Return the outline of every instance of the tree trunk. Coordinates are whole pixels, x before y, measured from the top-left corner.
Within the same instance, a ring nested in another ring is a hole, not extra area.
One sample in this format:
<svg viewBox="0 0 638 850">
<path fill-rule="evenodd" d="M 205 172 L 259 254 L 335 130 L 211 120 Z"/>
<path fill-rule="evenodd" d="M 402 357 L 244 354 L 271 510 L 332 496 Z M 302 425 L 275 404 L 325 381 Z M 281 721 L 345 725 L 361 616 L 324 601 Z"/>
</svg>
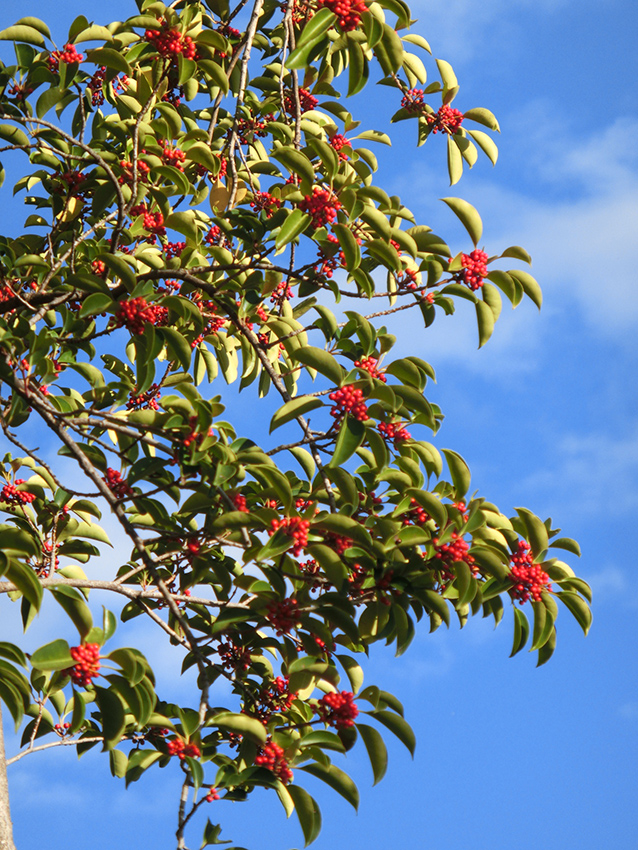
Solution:
<svg viewBox="0 0 638 850">
<path fill-rule="evenodd" d="M 6 761 L 4 743 L 4 737 L 2 721 L 2 709 L 0 703 L 0 850 L 15 850 L 10 810 L 9 793 L 8 783 L 6 769 Z"/>
</svg>

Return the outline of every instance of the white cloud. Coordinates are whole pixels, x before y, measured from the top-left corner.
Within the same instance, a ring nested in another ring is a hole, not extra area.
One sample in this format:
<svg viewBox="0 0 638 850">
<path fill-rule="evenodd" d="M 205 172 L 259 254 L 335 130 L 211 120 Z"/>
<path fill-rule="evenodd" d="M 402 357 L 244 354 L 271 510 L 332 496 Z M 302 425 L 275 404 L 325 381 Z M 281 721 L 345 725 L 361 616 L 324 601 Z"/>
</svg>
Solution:
<svg viewBox="0 0 638 850">
<path fill-rule="evenodd" d="M 638 507 L 638 429 L 623 436 L 615 436 L 611 434 L 591 433 L 582 435 L 568 434 L 557 439 L 553 465 L 525 479 L 520 488 L 526 492 L 542 491 L 548 508 L 559 508 L 562 517 L 569 507 L 580 517 L 604 513 L 612 506 L 615 515 L 634 514 Z"/>
</svg>

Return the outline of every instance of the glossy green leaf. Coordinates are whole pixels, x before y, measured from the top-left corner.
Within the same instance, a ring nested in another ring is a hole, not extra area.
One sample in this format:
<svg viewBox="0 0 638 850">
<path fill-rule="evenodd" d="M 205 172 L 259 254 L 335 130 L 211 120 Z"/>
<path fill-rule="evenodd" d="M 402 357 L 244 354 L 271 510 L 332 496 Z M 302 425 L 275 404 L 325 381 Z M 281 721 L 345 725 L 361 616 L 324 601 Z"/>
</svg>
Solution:
<svg viewBox="0 0 638 850">
<path fill-rule="evenodd" d="M 315 397 L 302 396 L 290 400 L 283 405 L 274 415 L 271 420 L 269 432 L 270 432 L 300 416 L 304 415 L 310 411 L 324 405 L 320 399 Z"/>
<path fill-rule="evenodd" d="M 357 729 L 366 747 L 370 761 L 373 773 L 375 786 L 384 777 L 387 769 L 388 759 L 387 749 L 381 735 L 375 728 L 363 723 L 356 723 Z"/>
<path fill-rule="evenodd" d="M 58 639 L 40 648 L 33 653 L 30 660 L 33 667 L 39 670 L 49 671 L 62 670 L 74 665 L 74 661 L 70 653 L 70 649 L 68 643 L 64 640 Z"/>
<path fill-rule="evenodd" d="M 343 370 L 334 356 L 327 351 L 313 346 L 305 346 L 296 349 L 292 355 L 293 359 L 317 371 L 321 374 L 327 377 L 338 387 L 341 383 L 343 375 Z"/>
<path fill-rule="evenodd" d="M 416 747 L 416 740 L 414 732 L 406 720 L 400 715 L 390 711 L 384 710 L 378 710 L 370 713 L 375 719 L 391 731 L 406 747 L 413 757 Z"/>
<path fill-rule="evenodd" d="M 440 199 L 449 206 L 459 219 L 469 234 L 475 247 L 478 245 L 482 235 L 482 222 L 477 210 L 473 206 L 463 199 L 449 197 Z"/>
<path fill-rule="evenodd" d="M 321 829 L 321 816 L 318 804 L 304 789 L 297 785 L 291 785 L 287 787 L 287 791 L 293 801 L 295 809 L 304 837 L 306 847 L 317 838 Z"/>
<path fill-rule="evenodd" d="M 457 499 L 463 498 L 469 489 L 471 478 L 470 471 L 465 461 L 459 454 L 452 450 L 446 449 L 441 449 L 447 462 L 455 489 L 455 495 Z"/>
<path fill-rule="evenodd" d="M 339 768 L 334 765 L 327 766 L 317 763 L 310 763 L 312 764 L 302 766 L 300 769 L 322 780 L 336 791 L 342 796 L 356 809 L 358 809 L 359 801 L 359 793 L 355 784 L 349 776 Z"/>
</svg>

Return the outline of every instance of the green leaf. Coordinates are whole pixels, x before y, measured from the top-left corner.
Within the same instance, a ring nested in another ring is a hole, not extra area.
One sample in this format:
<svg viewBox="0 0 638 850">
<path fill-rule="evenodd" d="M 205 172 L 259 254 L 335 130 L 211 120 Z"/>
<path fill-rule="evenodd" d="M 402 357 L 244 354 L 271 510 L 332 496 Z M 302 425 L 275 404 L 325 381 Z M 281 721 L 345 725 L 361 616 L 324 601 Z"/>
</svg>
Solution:
<svg viewBox="0 0 638 850">
<path fill-rule="evenodd" d="M 41 584 L 34 572 L 30 567 L 20 561 L 15 560 L 11 560 L 8 567 L 4 573 L 7 579 L 15 585 L 29 603 L 38 611 L 42 602 L 43 589 Z"/>
<path fill-rule="evenodd" d="M 352 38 L 348 38 L 347 43 L 347 49 L 349 61 L 348 91 L 346 96 L 351 96 L 361 91 L 365 86 L 367 82 L 369 74 L 368 63 L 360 44 Z"/>
<path fill-rule="evenodd" d="M 508 257 L 521 260 L 531 265 L 532 263 L 532 259 L 528 252 L 523 248 L 519 246 L 509 246 L 501 255 L 502 258 Z"/>
<path fill-rule="evenodd" d="M 321 829 L 321 816 L 319 807 L 317 803 L 304 789 L 297 785 L 290 785 L 286 789 L 292 800 L 304 837 L 306 847 L 317 838 Z"/>
<path fill-rule="evenodd" d="M 556 592 L 556 598 L 562 602 L 570 611 L 581 627 L 585 635 L 587 635 L 592 622 L 592 613 L 587 603 L 576 593 L 569 591 Z"/>
<path fill-rule="evenodd" d="M 183 335 L 175 328 L 167 327 L 162 327 L 160 331 L 166 341 L 167 349 L 171 358 L 178 360 L 183 369 L 187 371 L 190 367 L 192 356 L 192 349 L 190 345 Z"/>
<path fill-rule="evenodd" d="M 267 741 L 267 731 L 263 724 L 257 719 L 244 714 L 240 714 L 229 712 L 220 712 L 212 717 L 207 723 L 235 733 L 239 733 L 246 736 L 256 743 L 263 746 Z"/>
<path fill-rule="evenodd" d="M 333 532 L 340 535 L 347 537 L 365 548 L 371 547 L 372 541 L 369 533 L 366 528 L 354 519 L 342 514 L 330 514 L 320 519 L 315 521 L 312 526 L 312 530 L 319 529 Z"/>
<path fill-rule="evenodd" d="M 131 67 L 123 55 L 117 50 L 110 48 L 97 48 L 95 49 L 87 50 L 87 56 L 88 60 L 99 66 L 103 66 L 127 75 L 132 77 L 133 73 Z"/>
<path fill-rule="evenodd" d="M 549 544 L 549 548 L 559 548 L 568 551 L 581 558 L 581 550 L 578 542 L 570 538 L 565 538 L 561 537 L 554 540 Z"/>
<path fill-rule="evenodd" d="M 343 370 L 334 356 L 327 351 L 313 346 L 305 346 L 297 349 L 290 354 L 292 359 L 314 369 L 331 380 L 337 387 L 340 386 L 343 375 Z"/>
<path fill-rule="evenodd" d="M 198 67 L 204 71 L 210 78 L 213 85 L 217 87 L 225 94 L 227 94 L 229 90 L 229 81 L 227 76 L 223 69 L 215 62 L 211 60 L 200 59 L 198 62 Z"/>
<path fill-rule="evenodd" d="M 366 430 L 362 422 L 354 419 L 350 416 L 344 418 L 340 427 L 332 459 L 331 458 L 329 466 L 338 467 L 342 466 L 355 452 L 362 444 L 365 436 Z"/>
<path fill-rule="evenodd" d="M 478 300 L 475 305 L 479 335 L 479 349 L 491 338 L 495 323 L 494 313 L 486 302 Z"/>
<path fill-rule="evenodd" d="M 358 809 L 359 801 L 359 792 L 353 780 L 343 771 L 334 765 L 325 766 L 319 763 L 314 763 L 300 767 L 300 769 L 322 780 L 336 791 L 342 796 L 356 809 Z"/>
<path fill-rule="evenodd" d="M 24 42 L 42 47 L 44 47 L 45 43 L 43 36 L 37 29 L 32 26 L 24 25 L 15 25 L 0 31 L 0 40 L 8 40 L 20 42 Z"/>
<path fill-rule="evenodd" d="M 530 628 L 527 618 L 523 611 L 519 607 L 514 607 L 514 631 L 513 646 L 509 657 L 512 657 L 524 648 L 529 638 Z"/>
<path fill-rule="evenodd" d="M 321 399 L 314 397 L 302 396 L 290 400 L 277 410 L 271 420 L 269 433 L 281 426 L 306 413 L 323 405 Z"/>
<path fill-rule="evenodd" d="M 368 712 L 379 722 L 391 731 L 406 747 L 413 757 L 416 745 L 416 739 L 413 731 L 411 727 L 404 718 L 394 712 L 383 710 Z"/>
<path fill-rule="evenodd" d="M 303 233 L 310 223 L 313 218 L 308 214 L 303 212 L 297 208 L 290 212 L 280 229 L 275 241 L 277 252 L 279 252 L 283 247 Z"/>
<path fill-rule="evenodd" d="M 290 449 L 291 453 L 300 464 L 309 481 L 313 479 L 316 473 L 316 464 L 311 454 L 307 451 L 299 446 L 296 446 Z"/>
<path fill-rule="evenodd" d="M 449 206 L 459 219 L 469 234 L 475 247 L 477 246 L 482 234 L 482 222 L 479 213 L 473 206 L 463 199 L 459 198 L 448 197 L 440 199 Z"/>
<path fill-rule="evenodd" d="M 76 35 L 73 41 L 74 44 L 83 43 L 81 42 L 102 40 L 112 42 L 113 40 L 113 36 L 107 28 L 101 25 L 91 24 Z"/>
<path fill-rule="evenodd" d="M 78 630 L 81 638 L 84 639 L 91 630 L 93 626 L 93 621 L 91 612 L 82 595 L 74 588 L 66 586 L 60 586 L 56 588 L 51 588 L 51 593 L 56 600 L 65 611 Z"/>
<path fill-rule="evenodd" d="M 447 158 L 448 172 L 450 180 L 450 185 L 456 184 L 460 179 L 463 173 L 463 158 L 460 150 L 458 146 L 455 142 L 451 135 L 447 135 Z"/>
<path fill-rule="evenodd" d="M 119 742 L 126 727 L 124 707 L 121 700 L 114 690 L 95 686 L 95 694 L 96 702 L 102 716 L 102 725 L 104 737 L 104 741 L 103 750 L 112 750 Z"/>
<path fill-rule="evenodd" d="M 534 514 L 530 510 L 523 508 L 517 508 L 516 510 L 524 525 L 526 530 L 526 535 L 531 547 L 531 553 L 535 558 L 548 548 L 549 542 L 547 529 L 544 523 Z"/>
<path fill-rule="evenodd" d="M 79 318 L 84 318 L 100 314 L 113 307 L 114 303 L 112 296 L 103 293 L 96 292 L 87 296 L 83 301 L 78 314 Z"/>
<path fill-rule="evenodd" d="M 62 670 L 73 666 L 75 663 L 70 653 L 70 649 L 68 643 L 62 639 L 58 639 L 40 648 L 33 653 L 30 660 L 33 667 L 39 670 L 48 671 Z"/>
<path fill-rule="evenodd" d="M 323 39 L 336 20 L 336 15 L 327 8 L 323 7 L 310 19 L 303 29 L 297 41 L 296 47 L 289 56 L 286 62 L 286 67 L 291 70 L 302 69 L 306 66 L 308 55 L 313 46 Z"/>
<path fill-rule="evenodd" d="M 419 490 L 410 490 L 405 494 L 415 499 L 416 502 L 423 507 L 436 523 L 440 527 L 444 527 L 447 523 L 447 512 L 445 507 L 436 495 L 427 491 Z"/>
<path fill-rule="evenodd" d="M 357 723 L 356 727 L 366 747 L 370 761 L 373 773 L 375 785 L 383 778 L 387 770 L 388 758 L 387 749 L 380 733 L 374 728 L 366 724 Z"/>
<path fill-rule="evenodd" d="M 507 273 L 521 284 L 525 293 L 540 310 L 542 305 L 542 291 L 537 281 L 529 273 L 519 270 L 512 270 Z"/>
<path fill-rule="evenodd" d="M 14 145 L 23 145 L 27 146 L 31 143 L 28 137 L 21 129 L 8 124 L 0 124 L 0 138 Z"/>
<path fill-rule="evenodd" d="M 282 163 L 289 172 L 296 174 L 306 183 L 306 191 L 310 191 L 310 187 L 314 184 L 315 178 L 315 173 L 311 162 L 303 153 L 292 148 L 281 147 L 276 149 L 271 153 L 272 158 Z"/>
<path fill-rule="evenodd" d="M 491 111 L 485 108 L 478 107 L 466 111 L 463 116 L 465 120 L 472 120 L 495 131 L 500 132 L 500 128 L 496 118 Z"/>
<path fill-rule="evenodd" d="M 0 657 L 8 659 L 15 663 L 20 665 L 26 669 L 27 667 L 27 662 L 25 654 L 20 648 L 13 644 L 2 641 L 0 644 Z"/>
<path fill-rule="evenodd" d="M 36 17 L 28 16 L 16 21 L 16 25 L 25 25 L 36 30 L 49 39 L 51 38 L 50 30 L 45 22 Z"/>
<path fill-rule="evenodd" d="M 361 262 L 361 254 L 359 245 L 350 228 L 342 224 L 336 223 L 332 228 L 339 241 L 339 245 L 343 251 L 345 258 L 345 264 L 348 271 L 352 271 L 358 268 Z"/>
<path fill-rule="evenodd" d="M 495 165 L 498 159 L 498 148 L 490 136 L 480 131 L 474 130 L 468 130 L 468 135 L 473 139 L 494 165 Z"/>
<path fill-rule="evenodd" d="M 444 454 L 449 467 L 455 489 L 455 496 L 457 500 L 463 498 L 469 489 L 471 478 L 470 470 L 462 457 L 454 451 L 447 449 L 442 449 L 442 453 Z"/>
</svg>

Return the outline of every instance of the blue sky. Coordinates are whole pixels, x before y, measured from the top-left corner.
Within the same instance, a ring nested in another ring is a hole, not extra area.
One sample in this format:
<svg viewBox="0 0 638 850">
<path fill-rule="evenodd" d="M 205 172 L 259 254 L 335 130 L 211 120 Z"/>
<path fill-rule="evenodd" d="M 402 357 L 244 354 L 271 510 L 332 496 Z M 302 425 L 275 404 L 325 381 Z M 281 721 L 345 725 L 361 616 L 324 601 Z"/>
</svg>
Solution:
<svg viewBox="0 0 638 850">
<path fill-rule="evenodd" d="M 451 62 L 462 85 L 456 107 L 486 106 L 496 113 L 502 128 L 499 165 L 493 170 L 484 156 L 451 192 L 445 178 L 445 140 L 435 137 L 417 151 L 410 122 L 392 129 L 394 148 L 379 150 L 379 183 L 397 193 L 416 215 L 447 237 L 455 250 L 468 250 L 462 229 L 438 198 L 456 193 L 478 206 L 484 220 L 484 241 L 491 254 L 516 243 L 529 249 L 546 298 L 541 315 L 529 304 L 504 313 L 489 344 L 478 352 L 473 314 L 462 310 L 425 331 L 408 320 L 399 326 L 399 351 L 421 355 L 435 366 L 439 382 L 429 393 L 447 415 L 438 443 L 461 452 L 472 467 L 474 487 L 508 513 L 521 504 L 553 520 L 582 543 L 583 559 L 575 568 L 594 588 L 594 624 L 587 640 L 565 613 L 560 617 L 558 650 L 549 664 L 537 670 L 532 654 L 509 659 L 512 625 L 507 619 L 495 633 L 487 622 L 471 621 L 463 632 L 420 633 L 408 653 L 398 660 L 375 646 L 365 676 L 401 697 L 419 738 L 415 760 L 390 742 L 391 761 L 386 779 L 374 790 L 363 752 L 350 753 L 347 765 L 359 783 L 363 798 L 358 816 L 337 796 L 307 784 L 323 805 L 324 827 L 316 850 L 422 847 L 432 850 L 600 850 L 634 850 L 638 845 L 638 811 L 635 805 L 638 756 L 638 589 L 633 533 L 638 502 L 638 407 L 636 394 L 638 299 L 638 165 L 635 140 L 638 129 L 637 6 L 628 0 L 431 0 L 413 4 L 418 30 L 430 41 L 435 55 Z M 179 773 L 175 765 L 153 773 L 126 791 L 99 756 L 55 751 L 27 757 L 11 768 L 16 841 L 21 850 L 58 844 L 72 817 L 74 835 L 107 825 L 103 835 L 86 838 L 92 849 L 172 848 Z M 264 793 L 250 805 L 213 803 L 206 814 L 224 824 L 224 836 L 252 850 L 287 850 L 303 843 L 294 819 L 287 823 L 277 801 Z M 7 26 L 23 13 L 46 18 L 62 41 L 71 19 L 81 12 L 103 24 L 102 3 L 28 0 L 20 6 L 2 4 L 0 26 Z M 369 88 L 350 106 L 366 124 L 383 130 L 382 110 L 396 108 L 390 90 Z M 146 638 L 149 657 L 164 683 L 179 690 L 169 663 Z M 12 639 L 16 619 L 3 601 L 0 639 Z M 134 3 L 114 0 L 108 4 L 108 19 L 134 14 Z M 27 637 L 34 647 L 48 638 L 51 621 L 37 624 Z M 248 413 L 251 400 L 230 399 L 234 410 Z M 129 633 L 127 644 L 145 638 Z"/>
</svg>

